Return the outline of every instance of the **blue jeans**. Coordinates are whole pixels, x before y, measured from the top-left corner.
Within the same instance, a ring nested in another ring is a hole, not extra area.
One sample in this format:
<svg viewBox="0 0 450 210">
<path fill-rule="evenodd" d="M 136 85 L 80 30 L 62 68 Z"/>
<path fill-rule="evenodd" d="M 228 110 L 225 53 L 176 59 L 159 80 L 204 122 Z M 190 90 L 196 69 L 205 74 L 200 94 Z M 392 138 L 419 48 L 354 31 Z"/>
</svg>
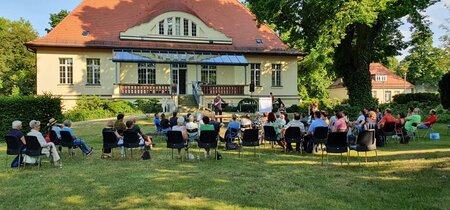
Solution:
<svg viewBox="0 0 450 210">
<path fill-rule="evenodd" d="M 90 152 L 91 150 L 92 149 L 88 147 L 84 141 L 78 138 L 76 139 L 75 139 L 73 143 L 74 143 L 74 146 L 76 146 L 80 148 L 83 152 L 83 153 L 87 153 L 86 154 Z"/>
<path fill-rule="evenodd" d="M 422 129 L 429 129 L 429 127 L 425 124 L 421 124 L 417 126 L 419 127 L 417 128 Z"/>
</svg>

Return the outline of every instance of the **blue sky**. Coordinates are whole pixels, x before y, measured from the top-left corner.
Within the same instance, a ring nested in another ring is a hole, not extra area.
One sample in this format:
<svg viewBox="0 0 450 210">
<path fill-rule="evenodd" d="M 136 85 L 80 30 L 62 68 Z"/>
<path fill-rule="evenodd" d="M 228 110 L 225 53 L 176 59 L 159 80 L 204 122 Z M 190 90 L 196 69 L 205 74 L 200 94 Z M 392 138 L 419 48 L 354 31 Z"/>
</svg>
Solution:
<svg viewBox="0 0 450 210">
<path fill-rule="evenodd" d="M 71 11 L 83 0 L 9 0 L 1 2 L 0 11 L 0 16 L 13 20 L 17 20 L 21 17 L 31 22 L 34 27 L 39 33 L 40 37 L 46 34 L 45 29 L 49 27 L 48 23 L 49 21 L 49 13 L 58 13 L 61 9 L 65 9 Z M 450 5 L 450 0 L 442 0 L 440 2 L 427 9 L 426 14 L 432 22 L 431 28 L 434 33 L 434 46 L 440 46 L 439 37 L 443 35 L 444 31 L 438 27 L 445 23 L 446 19 L 450 19 L 450 11 L 446 6 Z M 406 40 L 410 39 L 409 25 L 403 25 L 401 30 Z M 401 60 L 405 55 L 397 57 Z M 404 50 L 404 54 L 408 53 Z"/>
</svg>

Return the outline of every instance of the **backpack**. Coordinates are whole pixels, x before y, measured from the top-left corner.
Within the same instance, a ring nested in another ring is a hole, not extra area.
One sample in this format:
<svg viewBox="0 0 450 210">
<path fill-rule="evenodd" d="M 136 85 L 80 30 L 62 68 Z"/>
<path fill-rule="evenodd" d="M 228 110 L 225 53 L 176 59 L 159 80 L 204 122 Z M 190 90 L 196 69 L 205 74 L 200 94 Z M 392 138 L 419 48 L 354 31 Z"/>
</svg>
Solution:
<svg viewBox="0 0 450 210">
<path fill-rule="evenodd" d="M 235 150 L 239 148 L 239 146 L 235 143 L 231 142 L 227 142 L 226 145 L 226 149 L 229 150 Z"/>
<path fill-rule="evenodd" d="M 148 151 L 144 151 L 141 157 L 143 160 L 147 160 L 152 158 L 151 157 L 149 151 L 147 150 Z"/>
</svg>

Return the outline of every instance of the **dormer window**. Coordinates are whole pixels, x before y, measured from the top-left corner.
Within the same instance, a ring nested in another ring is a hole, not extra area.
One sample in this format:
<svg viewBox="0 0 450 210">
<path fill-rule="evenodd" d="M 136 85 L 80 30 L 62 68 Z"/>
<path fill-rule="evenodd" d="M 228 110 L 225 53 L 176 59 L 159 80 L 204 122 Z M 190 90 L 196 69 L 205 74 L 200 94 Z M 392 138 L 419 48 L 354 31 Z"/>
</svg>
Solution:
<svg viewBox="0 0 450 210">
<path fill-rule="evenodd" d="M 178 36 L 191 36 L 196 37 L 198 29 L 197 28 L 197 24 L 190 20 L 185 18 L 177 17 L 170 17 L 160 21 L 158 26 L 159 30 L 159 35 Z M 166 32 L 165 27 L 167 27 L 167 31 Z"/>
<path fill-rule="evenodd" d="M 382 75 L 379 74 L 375 75 L 375 81 L 380 82 L 386 82 L 387 80 L 387 75 Z"/>
</svg>

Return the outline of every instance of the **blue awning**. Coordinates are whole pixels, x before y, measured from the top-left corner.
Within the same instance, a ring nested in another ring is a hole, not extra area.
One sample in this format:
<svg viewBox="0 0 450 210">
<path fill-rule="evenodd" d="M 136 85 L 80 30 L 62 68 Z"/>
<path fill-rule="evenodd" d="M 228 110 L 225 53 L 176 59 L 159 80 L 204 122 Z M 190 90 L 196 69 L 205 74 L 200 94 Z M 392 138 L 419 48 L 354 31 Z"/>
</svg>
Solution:
<svg viewBox="0 0 450 210">
<path fill-rule="evenodd" d="M 123 51 L 117 50 L 119 51 L 114 51 L 113 62 L 148 63 L 163 63 L 170 64 L 174 63 L 181 64 L 215 65 L 245 66 L 250 65 L 244 55 L 211 53 L 179 52 L 158 51 L 132 50 Z"/>
<path fill-rule="evenodd" d="M 152 61 L 153 60 L 147 57 L 138 55 L 128 52 L 114 52 L 114 54 L 112 60 L 114 62 L 127 62 L 146 63 L 151 63 Z"/>
</svg>

